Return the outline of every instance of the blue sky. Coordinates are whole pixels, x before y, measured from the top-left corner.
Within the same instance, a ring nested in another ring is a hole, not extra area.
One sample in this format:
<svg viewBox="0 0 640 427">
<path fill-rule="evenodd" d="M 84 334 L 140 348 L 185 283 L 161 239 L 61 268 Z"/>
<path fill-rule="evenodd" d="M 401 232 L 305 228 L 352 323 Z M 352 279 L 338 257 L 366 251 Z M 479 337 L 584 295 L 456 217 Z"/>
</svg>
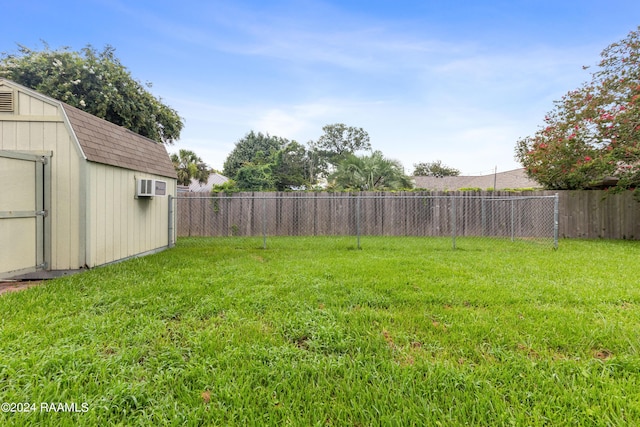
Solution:
<svg viewBox="0 0 640 427">
<path fill-rule="evenodd" d="M 46 0 L 4 0 L 3 5 L 3 35 L 0 45 L 1 52 L 15 52 L 18 44 L 38 49 L 44 40 L 54 49 L 65 45 L 77 51 L 89 43 L 100 50 L 108 43 L 116 48 L 116 55 L 137 80 L 153 82 L 152 92 L 177 111 L 186 121 L 180 142 L 168 148 L 171 153 L 183 148 L 194 150 L 211 166 L 219 169 L 236 142 L 252 129 L 305 143 L 320 137 L 324 125 L 337 122 L 366 129 L 373 145 L 387 157 L 400 160 L 409 174 L 415 163 L 439 160 L 472 176 L 520 167 L 512 157 L 517 139 L 534 133 L 557 98 L 590 78 L 583 65 L 596 65 L 601 50 L 640 26 L 640 1 L 604 1 L 521 0 L 461 1 L 452 0 L 284 1 L 180 1 L 92 0 L 57 2 Z"/>
</svg>

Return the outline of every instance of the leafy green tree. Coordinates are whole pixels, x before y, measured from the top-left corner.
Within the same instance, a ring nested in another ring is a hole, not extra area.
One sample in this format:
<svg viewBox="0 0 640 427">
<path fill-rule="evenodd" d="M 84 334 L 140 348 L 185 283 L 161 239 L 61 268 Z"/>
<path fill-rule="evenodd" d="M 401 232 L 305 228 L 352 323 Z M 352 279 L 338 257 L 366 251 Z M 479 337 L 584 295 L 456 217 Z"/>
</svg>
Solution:
<svg viewBox="0 0 640 427">
<path fill-rule="evenodd" d="M 265 164 L 270 162 L 273 155 L 283 148 L 290 142 L 286 139 L 259 132 L 250 131 L 244 137 L 237 141 L 234 148 L 225 160 L 223 167 L 223 174 L 233 179 L 244 164 Z"/>
<path fill-rule="evenodd" d="M 398 161 L 386 159 L 380 151 L 375 151 L 371 155 L 365 156 L 348 155 L 339 163 L 335 172 L 330 176 L 330 180 L 333 180 L 337 188 L 365 191 L 388 190 L 408 189 L 413 186 L 411 179 L 404 174 L 402 165 Z"/>
<path fill-rule="evenodd" d="M 322 128 L 324 133 L 313 146 L 313 148 L 318 158 L 318 169 L 321 170 L 326 167 L 326 163 L 336 166 L 347 154 L 354 154 L 360 151 L 371 151 L 372 149 L 368 133 L 363 128 L 349 127 L 341 123 L 326 125 Z"/>
<path fill-rule="evenodd" d="M 171 154 L 170 158 L 176 171 L 178 178 L 178 184 L 183 185 L 188 185 L 191 183 L 191 179 L 196 179 L 201 183 L 206 183 L 211 172 L 210 168 L 203 162 L 201 158 L 197 156 L 195 152 L 188 150 L 180 149 L 178 153 Z"/>
<path fill-rule="evenodd" d="M 223 173 L 236 181 L 237 189 L 249 191 L 272 190 L 284 191 L 299 187 L 307 187 L 310 183 L 310 162 L 309 153 L 303 145 L 287 139 L 251 131 L 237 142 L 234 149 L 225 160 Z"/>
<path fill-rule="evenodd" d="M 211 193 L 220 193 L 220 192 L 228 194 L 236 193 L 241 191 L 237 184 L 233 179 L 230 179 L 225 182 L 221 184 L 214 185 L 212 188 Z"/>
<path fill-rule="evenodd" d="M 309 163 L 308 168 L 309 178 L 309 183 L 312 185 L 316 184 L 320 178 L 328 175 L 328 162 L 315 141 L 311 140 L 307 144 L 308 146 L 307 155 Z"/>
<path fill-rule="evenodd" d="M 242 191 L 271 191 L 275 190 L 275 184 L 270 164 L 261 164 L 245 163 L 237 172 L 234 180 L 237 187 Z"/>
<path fill-rule="evenodd" d="M 452 168 L 442 164 L 443 163 L 439 160 L 432 162 L 422 162 L 414 164 L 414 169 L 413 176 L 456 176 L 460 175 L 460 171 L 458 169 Z"/>
<path fill-rule="evenodd" d="M 617 189 L 640 187 L 640 26 L 624 39 L 609 46 L 601 53 L 601 59 L 596 70 L 591 73 L 591 80 L 577 89 L 567 93 L 544 118 L 544 125 L 534 135 L 517 140 L 515 157 L 525 167 L 527 174 L 548 189 L 580 189 L 587 188 L 607 177 L 617 178 Z"/>
<path fill-rule="evenodd" d="M 233 179 L 240 190 L 259 191 L 258 189 L 283 191 L 303 187 L 307 188 L 317 183 L 319 176 L 326 176 L 330 162 L 336 162 L 348 155 L 352 155 L 355 151 L 370 150 L 369 135 L 360 128 L 348 127 L 342 124 L 324 126 L 325 134 L 316 142 L 310 141 L 308 149 L 298 142 L 251 131 L 238 141 L 224 163 L 223 174 Z"/>
<path fill-rule="evenodd" d="M 295 141 L 292 141 L 274 155 L 272 167 L 272 172 L 275 186 L 278 191 L 282 191 L 289 190 L 293 188 L 307 187 L 310 183 L 309 175 L 310 161 L 308 153 L 305 147 Z"/>
<path fill-rule="evenodd" d="M 0 58 L 0 76 L 78 108 L 158 142 L 171 144 L 179 138 L 184 123 L 177 112 L 152 95 L 147 89 L 151 87 L 150 83 L 143 84 L 133 78 L 127 68 L 123 66 L 115 55 L 115 49 L 107 45 L 100 53 L 89 45 L 79 52 L 71 51 L 67 48 L 52 50 L 45 43 L 44 50 L 38 51 L 20 45 L 17 53 L 1 53 Z"/>
</svg>

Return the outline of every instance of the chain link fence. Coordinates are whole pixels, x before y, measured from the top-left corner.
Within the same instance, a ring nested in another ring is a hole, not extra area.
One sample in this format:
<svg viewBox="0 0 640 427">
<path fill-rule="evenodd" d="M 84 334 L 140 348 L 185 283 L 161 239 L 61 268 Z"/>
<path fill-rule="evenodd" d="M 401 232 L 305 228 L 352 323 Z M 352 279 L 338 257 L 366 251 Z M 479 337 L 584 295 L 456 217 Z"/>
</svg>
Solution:
<svg viewBox="0 0 640 427">
<path fill-rule="evenodd" d="M 257 244 L 267 249 L 269 239 L 278 236 L 318 236 L 349 237 L 350 244 L 360 249 L 366 239 L 386 237 L 440 238 L 454 249 L 466 239 L 500 239 L 505 241 L 534 243 L 558 248 L 558 196 L 523 195 L 490 193 L 479 195 L 475 193 L 441 194 L 416 192 L 385 194 L 359 193 L 245 193 L 209 195 L 203 196 L 197 193 L 184 193 L 170 200 L 170 214 L 176 218 L 176 230 L 170 230 L 173 241 L 185 237 L 231 237 L 256 240 Z"/>
</svg>

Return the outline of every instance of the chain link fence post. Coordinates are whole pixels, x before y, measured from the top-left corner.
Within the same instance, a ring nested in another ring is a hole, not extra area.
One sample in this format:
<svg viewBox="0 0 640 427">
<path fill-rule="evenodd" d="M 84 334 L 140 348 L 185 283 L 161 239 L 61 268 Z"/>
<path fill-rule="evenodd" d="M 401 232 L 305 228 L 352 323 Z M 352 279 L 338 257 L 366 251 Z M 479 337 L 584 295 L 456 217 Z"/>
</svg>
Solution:
<svg viewBox="0 0 640 427">
<path fill-rule="evenodd" d="M 558 249 L 559 231 L 559 193 L 555 193 L 554 202 L 554 228 L 553 232 L 554 244 L 554 249 Z"/>
<path fill-rule="evenodd" d="M 360 242 L 361 228 L 361 223 L 360 225 L 361 217 L 360 212 L 361 202 L 361 198 L 360 196 L 356 196 L 356 222 L 357 244 L 357 249 L 360 250 L 361 248 Z"/>
<path fill-rule="evenodd" d="M 511 237 L 511 241 L 514 242 L 515 240 L 515 224 L 514 203 L 514 199 L 510 199 L 510 207 Z"/>
<path fill-rule="evenodd" d="M 262 223 L 263 245 L 263 249 L 267 249 L 267 219 L 266 202 L 266 198 L 262 197 Z"/>
<path fill-rule="evenodd" d="M 456 204 L 456 200 L 457 196 L 453 196 L 451 199 L 451 217 L 452 239 L 452 249 L 456 250 L 456 234 L 457 230 L 456 227 L 457 223 Z"/>
<path fill-rule="evenodd" d="M 175 200 L 171 193 L 168 197 L 168 247 L 170 248 L 175 246 L 175 235 L 174 220 L 175 216 L 174 207 L 174 202 Z"/>
</svg>

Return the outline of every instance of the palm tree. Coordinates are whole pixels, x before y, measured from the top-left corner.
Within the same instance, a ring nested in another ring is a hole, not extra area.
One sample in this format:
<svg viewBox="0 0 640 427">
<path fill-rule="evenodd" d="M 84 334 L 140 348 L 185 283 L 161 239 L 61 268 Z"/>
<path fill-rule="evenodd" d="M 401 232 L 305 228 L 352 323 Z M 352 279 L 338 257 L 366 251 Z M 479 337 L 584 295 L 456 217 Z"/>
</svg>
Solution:
<svg viewBox="0 0 640 427">
<path fill-rule="evenodd" d="M 207 165 L 193 151 L 181 149 L 178 154 L 171 154 L 171 160 L 177 173 L 179 185 L 190 185 L 192 177 L 196 179 L 201 183 L 205 183 L 207 181 L 211 171 Z"/>
<path fill-rule="evenodd" d="M 405 175 L 401 164 L 397 161 L 384 158 L 380 151 L 377 151 L 368 156 L 361 156 L 349 155 L 344 160 L 339 163 L 335 172 L 330 177 L 338 188 L 349 189 L 354 189 L 362 191 L 396 190 L 412 187 L 412 183 L 409 177 Z"/>
</svg>

